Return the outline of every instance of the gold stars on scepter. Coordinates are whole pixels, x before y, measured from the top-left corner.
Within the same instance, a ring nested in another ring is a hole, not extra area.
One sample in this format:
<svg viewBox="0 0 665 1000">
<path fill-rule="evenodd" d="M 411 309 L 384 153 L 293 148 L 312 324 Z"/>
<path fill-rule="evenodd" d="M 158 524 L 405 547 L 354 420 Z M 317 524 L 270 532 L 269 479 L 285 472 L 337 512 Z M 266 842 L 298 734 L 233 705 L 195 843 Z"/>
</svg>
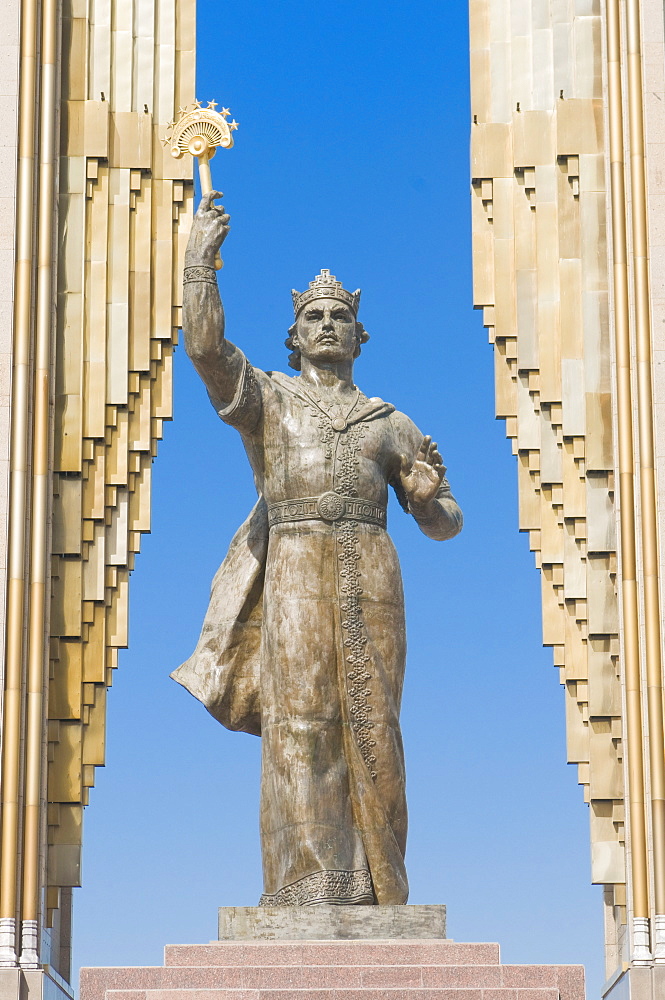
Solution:
<svg viewBox="0 0 665 1000">
<path fill-rule="evenodd" d="M 238 129 L 239 124 L 235 119 L 227 121 L 231 113 L 229 108 L 223 106 L 221 111 L 217 111 L 218 103 L 213 99 L 204 107 L 202 102 L 197 99 L 191 104 L 179 108 L 177 117 L 167 125 L 164 137 L 162 141 L 164 145 L 171 145 L 171 152 L 174 157 L 179 157 L 186 151 L 198 155 L 191 146 L 192 141 L 200 137 L 206 144 L 212 156 L 217 147 L 231 148 L 234 144 L 230 134 Z M 197 150 L 201 142 L 195 143 Z"/>
</svg>

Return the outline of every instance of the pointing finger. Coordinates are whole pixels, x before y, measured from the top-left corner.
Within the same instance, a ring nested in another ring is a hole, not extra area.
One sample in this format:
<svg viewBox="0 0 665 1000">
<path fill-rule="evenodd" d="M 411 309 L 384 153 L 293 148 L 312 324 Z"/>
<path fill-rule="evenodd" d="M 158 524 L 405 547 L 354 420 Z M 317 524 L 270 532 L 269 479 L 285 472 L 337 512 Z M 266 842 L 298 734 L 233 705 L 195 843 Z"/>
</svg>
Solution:
<svg viewBox="0 0 665 1000">
<path fill-rule="evenodd" d="M 417 460 L 426 460 L 431 440 L 431 436 L 424 436 L 418 451 Z"/>
</svg>

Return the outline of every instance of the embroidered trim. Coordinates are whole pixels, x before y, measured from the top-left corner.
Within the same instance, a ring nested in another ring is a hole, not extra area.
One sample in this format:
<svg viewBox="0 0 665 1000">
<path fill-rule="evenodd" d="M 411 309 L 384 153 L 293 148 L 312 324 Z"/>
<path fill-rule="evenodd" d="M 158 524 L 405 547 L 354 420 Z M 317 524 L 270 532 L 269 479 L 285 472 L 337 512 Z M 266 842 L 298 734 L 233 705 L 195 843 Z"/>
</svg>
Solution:
<svg viewBox="0 0 665 1000">
<path fill-rule="evenodd" d="M 183 283 L 194 282 L 205 282 L 217 285 L 216 272 L 214 267 L 203 265 L 184 267 L 183 278 Z"/>
<path fill-rule="evenodd" d="M 376 525 L 385 529 L 387 520 L 385 507 L 370 501 L 359 498 L 345 498 L 331 491 L 318 497 L 302 498 L 277 502 L 268 507 L 268 522 L 270 527 L 279 523 L 307 520 L 322 520 L 332 524 L 344 518 Z"/>
<path fill-rule="evenodd" d="M 336 491 L 345 496 L 354 497 L 358 496 L 357 485 L 359 474 L 359 453 L 366 428 L 364 424 L 360 423 L 351 426 L 346 433 L 339 435 L 338 456 L 338 465 L 336 469 Z"/>
<path fill-rule="evenodd" d="M 341 625 L 345 633 L 347 694 L 351 724 L 358 747 L 373 780 L 378 776 L 375 769 L 376 759 L 373 750 L 376 744 L 371 735 L 374 725 L 370 718 L 372 709 L 370 702 L 371 690 L 366 683 L 373 678 L 366 668 L 371 659 L 366 652 L 367 638 L 361 602 L 360 572 L 358 564 L 361 559 L 357 527 L 358 523 L 351 521 L 341 521 L 337 528 L 337 540 L 340 547 L 338 555 L 340 563 L 339 576 L 340 608 L 342 616 Z M 360 423 L 350 427 L 347 432 L 339 436 L 338 443 L 336 477 L 336 491 L 346 497 L 358 497 L 357 484 L 359 477 L 359 454 L 366 426 Z"/>
<path fill-rule="evenodd" d="M 323 870 L 304 877 L 272 894 L 262 894 L 258 906 L 305 906 L 326 903 L 335 905 L 372 904 L 375 900 L 370 872 L 364 869 L 353 871 L 329 871 Z"/>
<path fill-rule="evenodd" d="M 241 397 L 238 404 L 239 409 L 243 409 L 247 404 L 250 396 L 255 390 L 257 385 L 256 378 L 252 365 L 246 360 L 246 365 L 243 382 Z"/>
<path fill-rule="evenodd" d="M 245 367 L 237 388 L 234 398 L 228 406 L 218 411 L 219 416 L 225 423 L 237 423 L 236 418 L 238 414 L 242 420 L 243 414 L 249 402 L 251 396 L 254 392 L 258 392 L 258 385 L 254 369 L 247 359 L 245 359 Z"/>
<path fill-rule="evenodd" d="M 373 750 L 376 744 L 371 735 L 374 725 L 370 718 L 372 709 L 370 703 L 371 689 L 366 686 L 373 676 L 366 670 L 370 659 L 366 651 L 367 640 L 360 597 L 362 593 L 358 563 L 360 558 L 357 522 L 343 521 L 338 528 L 337 539 L 341 549 L 339 556 L 341 562 L 340 577 L 340 591 L 344 599 L 340 606 L 342 614 L 342 628 L 345 632 L 344 646 L 348 652 L 345 658 L 347 666 L 347 691 L 351 724 L 358 747 L 373 780 L 378 776 L 374 767 L 376 760 Z"/>
<path fill-rule="evenodd" d="M 311 413 L 317 417 L 320 431 L 322 444 L 324 448 L 324 455 L 325 459 L 331 459 L 333 456 L 333 448 L 335 437 L 335 433 L 332 427 L 331 420 L 326 414 L 314 407 L 311 407 Z"/>
</svg>

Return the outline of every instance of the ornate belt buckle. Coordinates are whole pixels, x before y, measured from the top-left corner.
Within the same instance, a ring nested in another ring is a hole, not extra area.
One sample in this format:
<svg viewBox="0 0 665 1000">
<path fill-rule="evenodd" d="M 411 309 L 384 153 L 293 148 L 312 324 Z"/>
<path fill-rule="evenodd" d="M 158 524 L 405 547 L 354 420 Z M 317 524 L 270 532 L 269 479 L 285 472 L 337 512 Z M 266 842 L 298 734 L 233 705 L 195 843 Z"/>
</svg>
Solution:
<svg viewBox="0 0 665 1000">
<path fill-rule="evenodd" d="M 316 508 L 319 515 L 322 519 L 328 522 L 334 522 L 339 520 L 346 514 L 346 500 L 334 491 L 329 491 L 320 496 L 317 501 Z"/>
</svg>

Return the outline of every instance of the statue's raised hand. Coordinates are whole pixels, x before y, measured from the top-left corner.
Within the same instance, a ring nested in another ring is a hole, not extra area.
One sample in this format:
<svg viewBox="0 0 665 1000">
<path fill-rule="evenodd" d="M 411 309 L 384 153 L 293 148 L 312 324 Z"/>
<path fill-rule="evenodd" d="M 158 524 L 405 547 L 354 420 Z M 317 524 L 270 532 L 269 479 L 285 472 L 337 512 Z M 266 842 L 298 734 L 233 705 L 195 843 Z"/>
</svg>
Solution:
<svg viewBox="0 0 665 1000">
<path fill-rule="evenodd" d="M 423 508 L 435 498 L 445 474 L 445 468 L 436 443 L 432 441 L 431 436 L 424 436 L 415 458 L 412 463 L 406 456 L 402 456 L 400 475 L 402 485 L 410 504 L 415 510 Z"/>
<path fill-rule="evenodd" d="M 225 213 L 224 207 L 213 204 L 214 200 L 223 196 L 222 192 L 212 191 L 202 197 L 199 207 L 194 217 L 186 253 L 186 264 L 206 264 L 210 266 L 214 265 L 215 256 L 222 245 L 229 231 L 230 216 Z"/>
</svg>

